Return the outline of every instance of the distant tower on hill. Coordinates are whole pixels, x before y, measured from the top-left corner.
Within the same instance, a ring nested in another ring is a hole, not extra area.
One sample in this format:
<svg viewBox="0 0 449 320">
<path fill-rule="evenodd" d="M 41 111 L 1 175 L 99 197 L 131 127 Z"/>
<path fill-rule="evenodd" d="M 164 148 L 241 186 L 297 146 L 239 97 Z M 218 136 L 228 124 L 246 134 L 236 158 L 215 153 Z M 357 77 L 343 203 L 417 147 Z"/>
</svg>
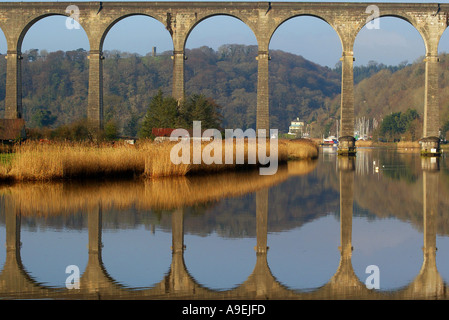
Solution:
<svg viewBox="0 0 449 320">
<path fill-rule="evenodd" d="M 152 47 L 152 56 L 155 57 L 156 55 L 156 47 Z"/>
</svg>

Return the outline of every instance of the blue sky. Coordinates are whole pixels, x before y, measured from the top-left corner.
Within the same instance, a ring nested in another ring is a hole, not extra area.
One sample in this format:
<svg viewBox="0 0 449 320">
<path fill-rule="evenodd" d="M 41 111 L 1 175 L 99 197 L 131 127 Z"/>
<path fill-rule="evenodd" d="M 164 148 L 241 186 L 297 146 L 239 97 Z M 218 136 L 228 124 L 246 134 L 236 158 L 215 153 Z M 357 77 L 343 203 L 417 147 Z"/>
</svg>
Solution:
<svg viewBox="0 0 449 320">
<path fill-rule="evenodd" d="M 376 30 L 363 29 L 357 37 L 354 48 L 354 55 L 356 59 L 355 65 L 367 64 L 371 60 L 386 64 L 397 64 L 404 61 L 413 62 L 425 54 L 424 44 L 419 34 L 411 25 L 404 21 L 396 18 L 380 18 L 380 28 Z M 315 62 L 332 67 L 338 62 L 341 55 L 341 44 L 334 30 L 324 22 L 316 18 L 308 17 L 299 17 L 290 20 L 283 24 L 275 33 L 270 44 L 270 50 L 277 49 L 301 55 Z M 116 50 L 139 53 L 143 55 L 150 51 L 153 46 L 160 52 L 173 49 L 170 36 L 161 23 L 149 17 L 139 16 L 134 16 L 125 19 L 116 24 L 109 32 L 104 44 L 104 50 Z M 40 20 L 28 31 L 23 43 L 22 51 L 35 48 L 51 51 L 60 50 L 69 50 L 81 48 L 89 49 L 87 37 L 82 29 L 74 29 L 70 30 L 65 27 L 65 18 L 53 16 Z M 255 45 L 256 40 L 250 29 L 237 19 L 223 16 L 216 16 L 201 22 L 193 31 L 189 37 L 186 47 L 193 48 L 207 46 L 217 49 L 220 45 L 234 43 L 238 44 Z M 449 31 L 445 31 L 440 43 L 440 52 L 449 52 Z M 5 53 L 6 49 L 6 43 L 3 34 L 0 34 L 0 52 Z M 347 2 L 368 2 L 363 0 Z M 407 1 L 411 2 L 425 2 L 423 1 Z"/>
</svg>

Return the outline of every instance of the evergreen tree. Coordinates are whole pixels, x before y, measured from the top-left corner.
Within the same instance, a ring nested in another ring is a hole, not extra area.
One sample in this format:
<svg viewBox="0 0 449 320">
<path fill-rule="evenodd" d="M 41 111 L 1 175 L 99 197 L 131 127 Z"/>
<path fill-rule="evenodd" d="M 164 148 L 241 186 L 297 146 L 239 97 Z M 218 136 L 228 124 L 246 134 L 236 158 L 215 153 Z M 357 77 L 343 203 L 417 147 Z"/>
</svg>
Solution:
<svg viewBox="0 0 449 320">
<path fill-rule="evenodd" d="M 394 140 L 400 140 L 403 134 L 411 130 L 415 131 L 415 127 L 414 120 L 419 118 L 419 115 L 415 109 L 409 109 L 405 112 L 395 112 L 388 115 L 384 118 L 380 126 L 379 133 L 380 137 L 386 139 L 387 141 Z M 416 132 L 412 132 L 412 136 L 416 136 Z"/>
<path fill-rule="evenodd" d="M 38 110 L 33 116 L 31 120 L 33 124 L 37 127 L 41 128 L 50 126 L 55 123 L 55 122 L 57 118 L 56 116 L 52 115 L 51 111 L 47 110 Z"/>
<path fill-rule="evenodd" d="M 139 133 L 140 137 L 152 137 L 152 128 L 174 128 L 174 125 L 177 123 L 179 115 L 178 106 L 178 102 L 172 97 L 164 97 L 162 90 L 159 90 L 157 94 L 153 97 L 151 101 L 146 114 L 144 118 L 142 126 Z"/>
<path fill-rule="evenodd" d="M 109 141 L 115 140 L 118 136 L 118 126 L 116 122 L 117 121 L 111 120 L 107 122 L 104 127 L 104 135 L 106 140 L 111 140 Z"/>
<path fill-rule="evenodd" d="M 212 99 L 207 98 L 203 95 L 199 94 L 192 94 L 185 102 L 182 109 L 182 116 L 186 125 L 190 128 L 193 126 L 193 121 L 201 121 L 201 125 L 202 129 L 206 129 L 210 128 L 221 129 L 221 116 L 219 112 L 220 108 Z"/>
<path fill-rule="evenodd" d="M 193 125 L 193 121 L 201 121 L 202 129 L 212 128 L 217 129 L 221 128 L 220 106 L 211 99 L 207 98 L 203 95 L 194 94 L 189 97 L 179 106 L 178 101 L 171 97 L 164 97 L 161 89 L 152 99 L 149 107 L 145 116 L 139 133 L 140 137 L 153 137 L 152 132 L 152 128 L 179 128 L 192 129 Z"/>
<path fill-rule="evenodd" d="M 138 133 L 138 126 L 139 116 L 137 115 L 138 114 L 132 113 L 130 118 L 128 122 L 126 124 L 124 128 L 124 134 L 131 137 L 136 137 Z"/>
</svg>

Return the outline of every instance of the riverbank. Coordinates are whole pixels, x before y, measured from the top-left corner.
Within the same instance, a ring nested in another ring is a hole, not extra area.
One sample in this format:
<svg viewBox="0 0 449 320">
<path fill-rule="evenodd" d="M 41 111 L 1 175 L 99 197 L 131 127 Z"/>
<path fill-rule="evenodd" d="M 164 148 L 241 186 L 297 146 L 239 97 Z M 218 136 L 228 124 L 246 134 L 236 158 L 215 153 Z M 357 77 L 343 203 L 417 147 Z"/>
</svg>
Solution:
<svg viewBox="0 0 449 320">
<path fill-rule="evenodd" d="M 17 183 L 0 185 L 0 196 L 11 199 L 16 205 L 15 209 L 20 210 L 22 216 L 44 216 L 69 215 L 78 212 L 84 212 L 97 208 L 100 202 L 103 210 L 108 210 L 112 208 L 134 208 L 140 210 L 170 210 L 182 207 L 215 202 L 227 197 L 237 197 L 279 184 L 293 176 L 299 176 L 308 174 L 316 168 L 318 161 L 290 161 L 279 166 L 279 170 L 275 175 L 263 176 L 254 170 L 223 172 L 211 175 L 202 175 L 175 177 L 164 179 L 120 180 L 108 180 L 106 184 L 101 181 L 68 181 Z"/>
<path fill-rule="evenodd" d="M 233 146 L 233 153 L 234 159 L 232 164 L 225 164 L 225 141 L 222 142 L 222 163 L 207 164 L 201 158 L 201 163 L 193 164 L 194 147 L 191 142 L 190 162 L 186 164 L 174 164 L 170 156 L 172 150 L 179 142 L 170 142 L 156 143 L 149 140 L 143 140 L 134 145 L 127 144 L 123 142 L 111 144 L 76 143 L 70 142 L 44 142 L 30 141 L 16 148 L 14 155 L 8 157 L 8 161 L 0 163 L 0 181 L 46 181 L 72 179 L 120 177 L 137 177 L 152 178 L 201 174 L 210 174 L 223 171 L 244 169 L 250 167 L 260 166 L 260 160 L 257 155 L 259 148 L 265 148 L 268 159 L 270 154 L 270 139 L 266 139 L 266 145 L 247 140 L 241 143 L 234 141 Z M 279 140 L 277 146 L 273 151 L 277 153 L 278 163 L 284 163 L 290 160 L 307 159 L 313 159 L 318 157 L 318 148 L 316 144 L 305 139 L 297 140 Z M 212 155 L 210 142 L 200 142 L 201 154 L 205 151 Z M 236 164 L 236 150 L 243 150 L 244 158 L 243 164 Z M 248 164 L 248 155 L 252 155 L 255 150 L 256 164 Z"/>
<path fill-rule="evenodd" d="M 388 142 L 382 142 L 370 140 L 357 140 L 355 145 L 357 146 L 355 147 L 381 147 L 386 148 L 409 149 L 415 149 L 420 152 L 420 145 L 418 141 L 410 141 Z M 323 143 L 321 139 L 313 139 L 314 142 L 319 145 Z M 446 148 L 445 145 L 441 145 L 442 148 L 445 148 L 449 149 L 449 145 L 448 144 Z"/>
<path fill-rule="evenodd" d="M 405 148 L 420 149 L 420 145 L 418 141 L 410 141 L 388 142 L 377 142 L 370 140 L 360 140 L 356 141 L 356 147 L 385 147 L 396 148 L 400 149 Z"/>
</svg>

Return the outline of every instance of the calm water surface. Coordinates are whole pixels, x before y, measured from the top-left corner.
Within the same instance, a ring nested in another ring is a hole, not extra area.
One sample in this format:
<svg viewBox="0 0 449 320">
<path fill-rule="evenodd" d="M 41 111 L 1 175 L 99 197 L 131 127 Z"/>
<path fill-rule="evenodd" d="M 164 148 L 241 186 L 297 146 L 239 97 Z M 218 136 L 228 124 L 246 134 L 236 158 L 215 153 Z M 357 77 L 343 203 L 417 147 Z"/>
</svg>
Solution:
<svg viewBox="0 0 449 320">
<path fill-rule="evenodd" d="M 423 158 L 415 152 L 380 149 L 359 149 L 356 158 L 338 157 L 333 148 L 322 149 L 319 160 L 312 162 L 293 162 L 281 167 L 275 176 L 259 176 L 257 172 L 220 174 L 216 176 L 148 181 L 129 181 L 10 185 L 0 187 L 0 298 L 135 299 L 335 299 L 344 298 L 367 299 L 446 299 L 446 284 L 449 280 L 449 171 L 446 156 L 439 159 Z M 73 284 L 77 271 L 65 271 L 68 265 L 79 269 L 79 289 L 67 289 L 66 282 Z M 368 277 L 377 275 L 378 288 L 368 289 L 366 283 Z M 367 267 L 375 265 L 378 272 L 367 271 Z"/>
</svg>

